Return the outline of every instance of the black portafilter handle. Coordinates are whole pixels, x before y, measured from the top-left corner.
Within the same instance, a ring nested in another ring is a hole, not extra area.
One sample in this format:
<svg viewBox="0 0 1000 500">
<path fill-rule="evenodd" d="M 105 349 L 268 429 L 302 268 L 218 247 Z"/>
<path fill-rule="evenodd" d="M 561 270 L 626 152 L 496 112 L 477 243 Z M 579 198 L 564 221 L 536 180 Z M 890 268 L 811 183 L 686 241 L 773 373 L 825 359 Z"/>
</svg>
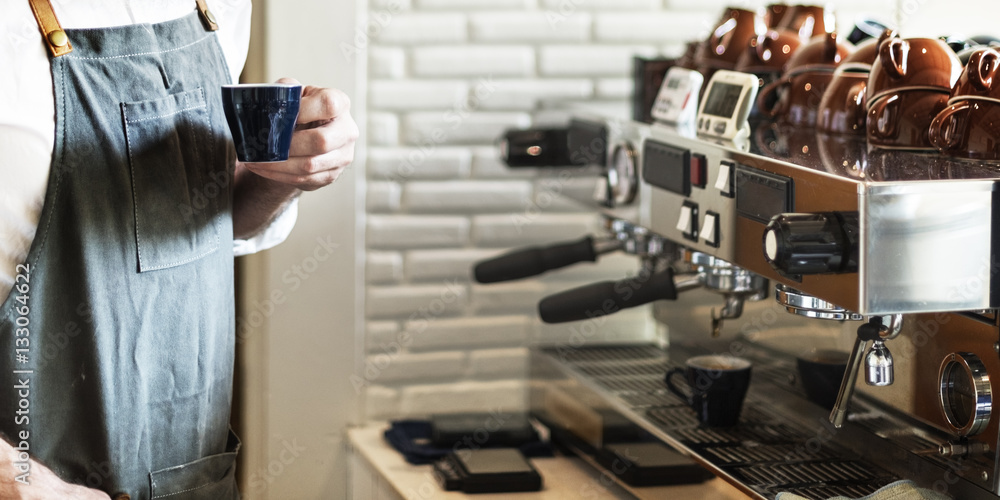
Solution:
<svg viewBox="0 0 1000 500">
<path fill-rule="evenodd" d="M 678 294 L 672 270 L 668 269 L 654 274 L 643 273 L 638 276 L 617 281 L 600 282 L 561 292 L 542 299 L 539 304 L 539 314 L 544 323 L 559 323 L 589 319 L 614 313 L 624 309 L 638 306 L 658 300 L 676 300 Z"/>
<path fill-rule="evenodd" d="M 581 240 L 572 242 L 557 244 L 545 247 L 530 247 L 514 251 L 495 258 L 477 263 L 474 269 L 474 279 L 480 283 L 491 283 L 521 279 L 542 274 L 550 270 L 556 269 L 580 262 L 595 262 L 599 253 L 596 248 L 592 237 L 588 236 Z"/>
</svg>

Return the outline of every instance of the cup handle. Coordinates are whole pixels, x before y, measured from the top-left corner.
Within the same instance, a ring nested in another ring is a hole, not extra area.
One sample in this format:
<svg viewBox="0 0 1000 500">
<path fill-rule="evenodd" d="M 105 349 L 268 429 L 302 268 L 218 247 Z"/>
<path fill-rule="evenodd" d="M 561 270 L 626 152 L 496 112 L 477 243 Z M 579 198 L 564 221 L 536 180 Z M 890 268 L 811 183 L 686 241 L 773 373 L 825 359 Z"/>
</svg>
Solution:
<svg viewBox="0 0 1000 500">
<path fill-rule="evenodd" d="M 987 49 L 974 52 L 968 62 L 966 67 L 970 81 L 979 91 L 990 91 L 992 85 L 992 81 L 997 71 L 1000 60 L 1000 54 L 992 50 Z"/>
<path fill-rule="evenodd" d="M 862 81 L 856 83 L 852 88 L 847 97 L 848 101 L 845 109 L 851 109 L 852 124 L 858 124 L 862 130 L 865 124 L 867 111 L 865 105 L 865 98 L 867 87 L 867 81 Z"/>
<path fill-rule="evenodd" d="M 790 85 L 790 81 L 786 78 L 782 78 L 771 83 L 764 87 L 758 94 L 756 103 L 758 111 L 770 118 L 776 117 L 778 112 L 776 104 L 781 99 L 771 96 L 782 86 Z"/>
<path fill-rule="evenodd" d="M 896 100 L 891 98 L 887 98 L 879 101 L 868 111 L 868 130 L 880 139 L 889 139 L 896 135 L 898 119 L 898 110 L 899 106 L 895 104 Z"/>
<path fill-rule="evenodd" d="M 949 106 L 936 115 L 928 130 L 928 133 L 931 144 L 940 151 L 944 152 L 956 146 L 961 135 L 959 131 L 964 129 L 964 122 L 970 108 L 968 101 L 964 101 Z"/>
<path fill-rule="evenodd" d="M 689 404 L 691 400 L 691 394 L 686 394 L 673 384 L 672 379 L 673 376 L 679 374 L 683 375 L 686 369 L 682 368 L 674 368 L 666 372 L 665 378 L 665 382 L 669 390 L 676 395 Z"/>
<path fill-rule="evenodd" d="M 879 58 L 884 69 L 896 79 L 901 78 L 906 74 L 905 56 L 909 46 L 902 38 L 889 38 L 879 46 Z"/>
</svg>

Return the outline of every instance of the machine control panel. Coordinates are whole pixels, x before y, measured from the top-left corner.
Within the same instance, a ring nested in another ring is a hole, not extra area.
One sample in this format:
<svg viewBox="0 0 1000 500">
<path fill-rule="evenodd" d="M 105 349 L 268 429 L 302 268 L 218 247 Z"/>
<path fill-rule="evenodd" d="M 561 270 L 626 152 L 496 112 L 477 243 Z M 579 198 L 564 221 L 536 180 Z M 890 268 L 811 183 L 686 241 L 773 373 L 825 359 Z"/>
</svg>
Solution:
<svg viewBox="0 0 1000 500">
<path fill-rule="evenodd" d="M 793 182 L 791 178 L 740 165 L 736 169 L 735 185 L 736 189 L 736 211 L 740 215 L 765 224 L 775 215 L 794 212 Z"/>
</svg>

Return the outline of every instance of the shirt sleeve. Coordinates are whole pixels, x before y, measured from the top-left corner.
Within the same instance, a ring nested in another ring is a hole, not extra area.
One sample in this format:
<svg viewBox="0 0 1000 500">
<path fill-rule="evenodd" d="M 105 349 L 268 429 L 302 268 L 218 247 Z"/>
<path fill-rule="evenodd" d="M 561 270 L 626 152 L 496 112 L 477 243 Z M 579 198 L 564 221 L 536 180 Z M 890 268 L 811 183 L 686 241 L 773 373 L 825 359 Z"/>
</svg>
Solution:
<svg viewBox="0 0 1000 500">
<path fill-rule="evenodd" d="M 233 252 L 236 257 L 247 255 L 269 249 L 279 244 L 285 240 L 293 228 L 297 219 L 298 205 L 298 197 L 289 203 L 286 207 L 271 223 L 259 233 L 248 239 L 235 239 Z"/>
</svg>

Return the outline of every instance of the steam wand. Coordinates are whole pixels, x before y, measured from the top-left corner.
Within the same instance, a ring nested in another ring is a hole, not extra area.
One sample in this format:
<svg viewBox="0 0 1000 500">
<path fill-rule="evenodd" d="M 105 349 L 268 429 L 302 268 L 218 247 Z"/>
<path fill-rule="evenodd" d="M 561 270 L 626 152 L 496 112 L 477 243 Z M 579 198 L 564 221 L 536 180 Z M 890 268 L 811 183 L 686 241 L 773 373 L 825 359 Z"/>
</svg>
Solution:
<svg viewBox="0 0 1000 500">
<path fill-rule="evenodd" d="M 902 324 L 902 315 L 891 315 L 888 325 L 883 325 L 883 318 L 879 316 L 871 317 L 868 322 L 861 325 L 857 331 L 857 337 L 840 388 L 836 402 L 829 418 L 834 427 L 841 428 L 846 418 L 848 406 L 854 391 L 857 375 L 863 361 L 867 364 L 866 383 L 875 386 L 884 386 L 891 385 L 893 381 L 893 363 L 891 355 L 885 346 L 883 341 L 897 337 L 900 332 Z M 864 357 L 864 352 L 869 341 L 873 342 L 872 350 Z"/>
</svg>

